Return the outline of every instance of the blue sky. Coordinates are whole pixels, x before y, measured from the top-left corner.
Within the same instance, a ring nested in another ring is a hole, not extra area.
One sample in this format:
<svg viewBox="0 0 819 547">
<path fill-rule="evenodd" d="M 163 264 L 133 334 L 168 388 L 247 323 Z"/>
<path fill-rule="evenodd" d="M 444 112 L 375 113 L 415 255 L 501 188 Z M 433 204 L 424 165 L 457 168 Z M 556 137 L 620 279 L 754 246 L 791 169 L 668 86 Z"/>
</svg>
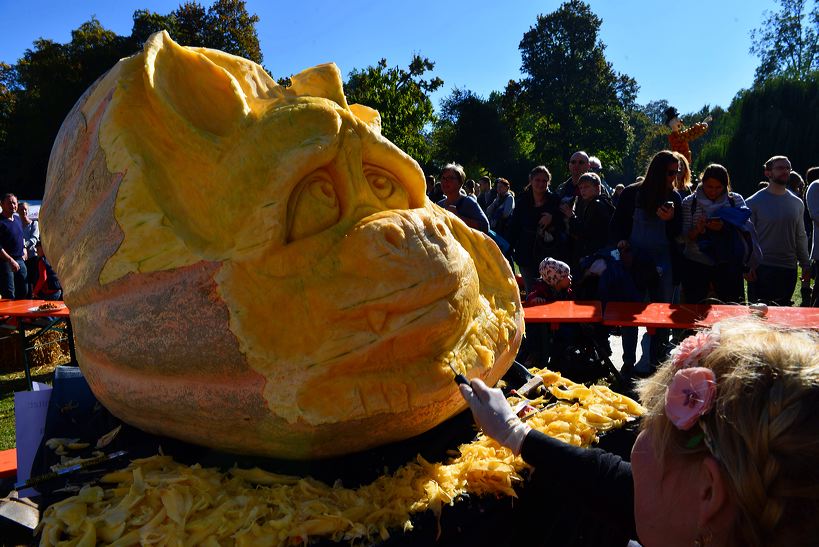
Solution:
<svg viewBox="0 0 819 547">
<path fill-rule="evenodd" d="M 309 1 L 247 0 L 248 11 L 261 17 L 257 27 L 265 65 L 277 78 L 323 62 L 334 61 L 346 76 L 353 68 L 363 68 L 385 57 L 390 65 L 407 65 L 413 53 L 420 53 L 436 63 L 434 74 L 444 79 L 444 88 L 432 97 L 436 105 L 456 87 L 469 89 L 484 97 L 494 90 L 502 90 L 508 80 L 520 78 L 520 56 L 518 45 L 523 34 L 535 23 L 537 14 L 547 14 L 561 5 L 559 1 L 418 0 L 407 2 L 387 0 Z M 591 8 L 603 21 L 600 37 L 607 47 L 607 57 L 617 71 L 633 76 L 641 86 L 638 103 L 664 98 L 684 113 L 698 110 L 705 104 L 727 107 L 736 92 L 751 85 L 757 61 L 749 52 L 751 30 L 760 26 L 763 10 L 776 10 L 775 0 L 690 0 L 683 2 L 640 0 L 590 0 Z M 124 36 L 130 34 L 133 12 L 139 8 L 165 14 L 178 7 L 179 1 L 151 0 L 61 0 L 0 0 L 0 61 L 14 63 L 39 36 L 67 43 L 71 31 L 95 14 L 104 27 Z M 199 0 L 208 7 L 210 0 Z"/>
</svg>

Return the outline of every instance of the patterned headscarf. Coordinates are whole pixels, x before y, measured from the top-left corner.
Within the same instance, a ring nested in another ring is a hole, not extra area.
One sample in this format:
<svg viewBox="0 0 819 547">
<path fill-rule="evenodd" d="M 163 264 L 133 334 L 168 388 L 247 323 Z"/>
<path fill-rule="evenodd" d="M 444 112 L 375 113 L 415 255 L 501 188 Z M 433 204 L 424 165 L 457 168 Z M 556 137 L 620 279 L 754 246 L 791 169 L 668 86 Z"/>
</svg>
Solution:
<svg viewBox="0 0 819 547">
<path fill-rule="evenodd" d="M 546 283 L 552 287 L 554 287 L 563 279 L 568 277 L 571 273 L 568 265 L 564 262 L 548 257 L 539 264 L 539 272 L 541 277 Z"/>
</svg>

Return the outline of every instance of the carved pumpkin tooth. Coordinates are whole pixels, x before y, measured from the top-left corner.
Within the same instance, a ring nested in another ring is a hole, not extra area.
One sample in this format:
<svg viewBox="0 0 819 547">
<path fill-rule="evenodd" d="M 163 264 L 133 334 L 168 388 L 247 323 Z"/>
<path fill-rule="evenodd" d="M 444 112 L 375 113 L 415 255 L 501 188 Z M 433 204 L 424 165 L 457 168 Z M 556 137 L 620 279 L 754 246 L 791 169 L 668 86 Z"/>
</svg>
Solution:
<svg viewBox="0 0 819 547">
<path fill-rule="evenodd" d="M 372 310 L 367 313 L 367 320 L 368 324 L 374 333 L 381 334 L 383 329 L 386 322 L 387 313 L 383 311 L 379 310 Z"/>
</svg>

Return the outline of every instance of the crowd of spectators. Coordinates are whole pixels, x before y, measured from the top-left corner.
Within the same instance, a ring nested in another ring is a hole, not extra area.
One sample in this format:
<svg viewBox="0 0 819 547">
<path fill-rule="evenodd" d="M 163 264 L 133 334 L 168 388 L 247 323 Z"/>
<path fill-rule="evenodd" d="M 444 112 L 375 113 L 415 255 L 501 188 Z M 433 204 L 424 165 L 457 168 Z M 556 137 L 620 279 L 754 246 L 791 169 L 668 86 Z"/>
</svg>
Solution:
<svg viewBox="0 0 819 547">
<path fill-rule="evenodd" d="M 4 299 L 26 299 L 31 298 L 47 300 L 60 300 L 62 296 L 62 288 L 56 275 L 45 255 L 40 239 L 39 222 L 29 217 L 29 203 L 19 202 L 14 194 L 8 193 L 3 196 L 0 207 L 0 296 Z"/>
<path fill-rule="evenodd" d="M 802 305 L 819 305 L 819 287 L 809 284 L 818 275 L 819 241 L 815 228 L 819 218 L 819 167 L 806 171 L 806 185 L 785 156 L 774 156 L 762 166 L 767 181 L 747 200 L 732 189 L 729 171 L 720 164 L 710 164 L 695 178 L 685 156 L 664 149 L 653 156 L 644 174 L 631 185 L 607 186 L 599 159 L 579 150 L 568 159 L 569 178 L 555 185 L 548 167 L 534 166 L 523 191 L 515 196 L 508 179 L 481 177 L 476 182 L 467 181 L 462 167 L 454 163 L 443 167 L 440 186 L 445 196 L 434 195 L 435 179 L 428 184 L 430 198 L 459 216 L 465 223 L 490 235 L 517 268 L 523 280 L 524 300 L 543 282 L 540 266 L 546 258 L 569 264 L 576 295 L 593 296 L 604 301 L 627 298 L 651 302 L 692 303 L 712 302 L 735 303 L 757 302 L 783 306 L 790 306 L 801 266 Z M 655 364 L 662 361 L 670 349 L 669 332 L 658 329 L 651 339 L 649 361 Z M 622 329 L 625 371 L 634 366 L 637 341 L 637 329 Z M 466 182 L 478 188 L 471 193 L 462 188 Z"/>
</svg>

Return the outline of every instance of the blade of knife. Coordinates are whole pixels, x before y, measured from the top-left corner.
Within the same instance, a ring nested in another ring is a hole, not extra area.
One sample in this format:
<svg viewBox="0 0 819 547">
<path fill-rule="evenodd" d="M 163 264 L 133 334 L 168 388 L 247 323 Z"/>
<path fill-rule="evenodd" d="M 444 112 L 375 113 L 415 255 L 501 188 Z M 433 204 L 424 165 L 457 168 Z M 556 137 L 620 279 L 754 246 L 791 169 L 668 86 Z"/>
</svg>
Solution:
<svg viewBox="0 0 819 547">
<path fill-rule="evenodd" d="M 456 384 L 469 384 L 469 380 L 462 374 L 458 373 L 454 366 L 451 362 L 447 362 L 450 368 L 455 375 L 454 380 Z"/>
</svg>

